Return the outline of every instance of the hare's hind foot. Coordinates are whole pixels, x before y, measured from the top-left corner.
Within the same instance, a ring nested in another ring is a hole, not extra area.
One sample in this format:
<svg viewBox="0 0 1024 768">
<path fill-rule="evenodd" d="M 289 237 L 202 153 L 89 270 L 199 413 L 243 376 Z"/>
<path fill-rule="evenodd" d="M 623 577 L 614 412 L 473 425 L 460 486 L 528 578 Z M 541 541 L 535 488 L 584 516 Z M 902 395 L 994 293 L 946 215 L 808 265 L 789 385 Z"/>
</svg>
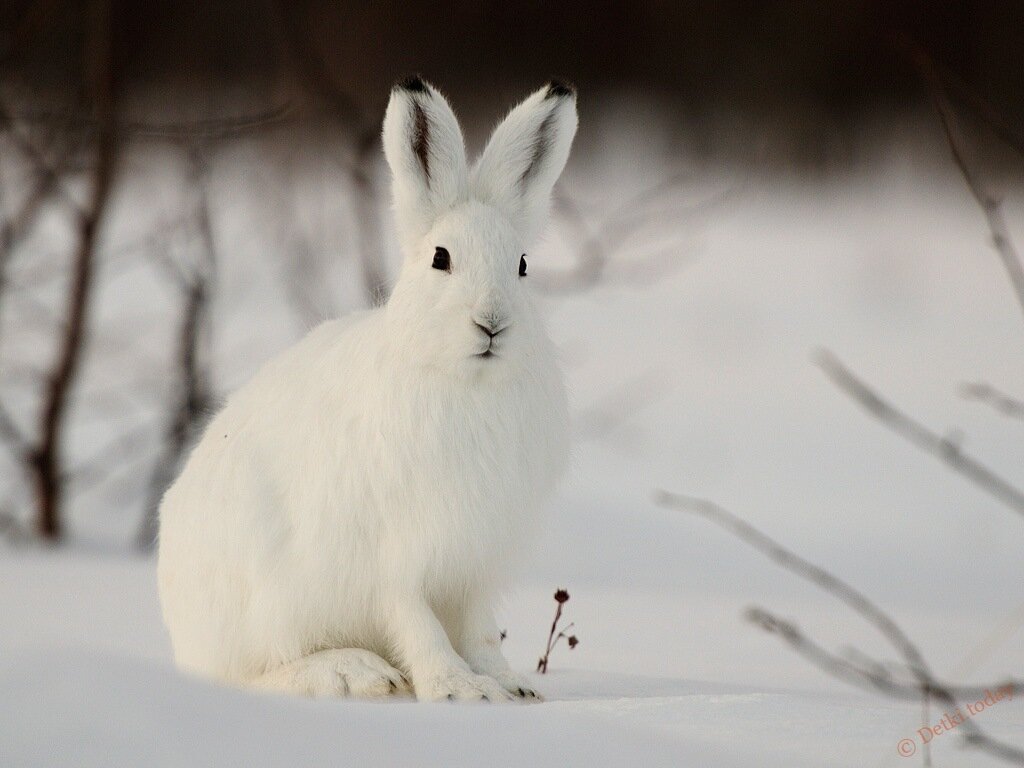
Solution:
<svg viewBox="0 0 1024 768">
<path fill-rule="evenodd" d="M 250 683 L 251 687 L 259 690 L 281 692 L 314 697 L 347 697 L 370 698 L 384 697 L 395 694 L 407 694 L 411 693 L 409 684 L 403 675 L 379 656 L 367 650 L 355 648 L 322 650 L 271 669 Z"/>
</svg>

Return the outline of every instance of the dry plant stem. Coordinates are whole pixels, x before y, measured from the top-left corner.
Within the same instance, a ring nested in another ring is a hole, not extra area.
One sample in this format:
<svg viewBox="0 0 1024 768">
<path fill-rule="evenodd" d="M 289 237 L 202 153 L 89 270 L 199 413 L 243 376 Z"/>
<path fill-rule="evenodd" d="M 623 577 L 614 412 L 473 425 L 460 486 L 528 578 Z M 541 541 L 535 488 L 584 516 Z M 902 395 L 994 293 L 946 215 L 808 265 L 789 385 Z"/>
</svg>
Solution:
<svg viewBox="0 0 1024 768">
<path fill-rule="evenodd" d="M 544 655 L 538 663 L 538 671 L 544 674 L 547 672 L 550 654 L 561 639 L 570 637 L 566 633 L 575 626 L 574 623 L 569 623 L 564 629 L 560 631 L 552 638 L 549 635 L 549 643 Z M 570 639 L 570 650 L 573 646 Z"/>
<path fill-rule="evenodd" d="M 820 350 L 816 356 L 816 361 L 836 386 L 891 430 L 927 453 L 931 454 L 951 469 L 969 480 L 976 486 L 998 500 L 1018 514 L 1024 517 L 1024 492 L 966 453 L 953 441 L 931 431 L 890 404 L 858 378 L 829 350 Z"/>
<path fill-rule="evenodd" d="M 570 651 L 578 645 L 578 639 L 574 636 L 566 634 L 575 624 L 571 623 L 559 630 L 558 625 L 562 615 L 564 605 L 571 597 L 566 589 L 558 588 L 553 596 L 556 602 L 556 612 L 551 627 L 544 654 L 538 661 L 537 671 L 543 674 L 547 672 L 550 655 L 561 639 L 566 638 Z"/>
<path fill-rule="evenodd" d="M 556 637 L 557 625 L 561 617 L 563 609 L 563 603 L 559 602 L 556 608 L 556 612 L 550 630 L 545 652 L 538 664 L 538 671 L 543 674 L 547 672 L 549 657 L 557 638 Z"/>
<path fill-rule="evenodd" d="M 57 541 L 62 535 L 61 514 L 63 475 L 62 439 L 69 403 L 69 396 L 75 381 L 85 341 L 88 307 L 92 284 L 98 232 L 104 216 L 112 183 L 116 144 L 113 116 L 113 95 L 109 33 L 110 29 L 110 1 L 97 0 L 90 6 L 91 34 L 87 44 L 86 72 L 97 118 L 96 139 L 96 154 L 89 202 L 79 220 L 78 245 L 73 261 L 66 321 L 55 362 L 47 377 L 43 395 L 39 443 L 32 451 L 30 460 L 33 472 L 37 503 L 36 529 L 41 538 Z"/>
</svg>

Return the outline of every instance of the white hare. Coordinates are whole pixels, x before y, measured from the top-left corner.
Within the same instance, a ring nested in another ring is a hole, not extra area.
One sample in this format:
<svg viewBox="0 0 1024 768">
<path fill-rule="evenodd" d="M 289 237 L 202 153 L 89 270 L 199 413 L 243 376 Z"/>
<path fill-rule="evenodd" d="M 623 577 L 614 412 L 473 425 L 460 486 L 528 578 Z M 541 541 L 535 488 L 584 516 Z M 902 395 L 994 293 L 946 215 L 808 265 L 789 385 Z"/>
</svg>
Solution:
<svg viewBox="0 0 1024 768">
<path fill-rule="evenodd" d="M 161 504 L 159 543 L 159 592 L 177 663 L 183 669 L 234 684 L 314 695 L 377 696 L 413 687 L 418 699 L 499 699 L 537 695 L 503 658 L 492 608 L 535 529 L 540 506 L 566 467 L 569 447 L 566 397 L 551 345 L 529 294 L 525 252 L 544 224 L 553 186 L 564 168 L 577 125 L 575 91 L 554 81 L 515 107 L 496 130 L 475 166 L 468 167 L 460 127 L 447 101 L 431 86 L 415 76 L 393 88 L 383 125 L 384 152 L 393 175 L 394 208 L 405 263 L 386 306 L 324 324 L 264 367 L 217 414 Z"/>
</svg>

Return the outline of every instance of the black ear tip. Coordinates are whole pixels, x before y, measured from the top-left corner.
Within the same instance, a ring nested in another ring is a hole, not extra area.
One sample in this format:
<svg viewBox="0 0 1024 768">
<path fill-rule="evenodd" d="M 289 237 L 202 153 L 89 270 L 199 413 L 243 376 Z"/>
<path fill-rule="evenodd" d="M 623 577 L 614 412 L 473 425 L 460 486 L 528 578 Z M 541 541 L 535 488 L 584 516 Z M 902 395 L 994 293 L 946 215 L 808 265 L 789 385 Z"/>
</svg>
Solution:
<svg viewBox="0 0 1024 768">
<path fill-rule="evenodd" d="M 425 81 L 417 73 L 403 78 L 396 83 L 394 89 L 400 89 L 412 92 L 421 93 L 428 91 L 428 87 Z"/>
<path fill-rule="evenodd" d="M 566 81 L 557 79 L 553 79 L 548 83 L 547 92 L 544 98 L 557 98 L 572 97 L 576 95 L 576 89 L 574 85 Z"/>
</svg>

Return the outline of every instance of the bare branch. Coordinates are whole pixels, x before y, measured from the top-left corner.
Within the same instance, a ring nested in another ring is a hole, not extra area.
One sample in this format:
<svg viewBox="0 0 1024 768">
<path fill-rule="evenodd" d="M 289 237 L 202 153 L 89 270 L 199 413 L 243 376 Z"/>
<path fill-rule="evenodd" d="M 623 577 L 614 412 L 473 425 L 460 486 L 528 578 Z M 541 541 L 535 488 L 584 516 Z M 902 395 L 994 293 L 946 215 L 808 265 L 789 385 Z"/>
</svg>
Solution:
<svg viewBox="0 0 1024 768">
<path fill-rule="evenodd" d="M 948 688 L 935 679 L 920 651 L 896 622 L 861 592 L 838 577 L 797 555 L 746 522 L 713 502 L 658 490 L 655 495 L 655 502 L 664 507 L 697 515 L 709 520 L 751 546 L 785 569 L 811 583 L 845 604 L 879 631 L 900 655 L 914 682 L 901 685 L 887 676 L 835 656 L 807 639 L 791 624 L 758 609 L 748 612 L 747 616 L 767 630 L 780 635 L 795 649 L 818 666 L 842 679 L 902 697 L 907 686 L 916 687 L 916 699 L 934 698 L 952 707 L 958 706 L 956 689 Z M 990 739 L 975 723 L 964 730 L 966 743 L 1009 762 L 1024 764 L 1024 752 L 1015 747 Z M 973 686 L 964 690 L 973 691 Z"/>
<path fill-rule="evenodd" d="M 31 165 L 37 177 L 37 186 L 28 196 L 19 216 L 14 217 L 13 236 L 19 236 L 30 227 L 42 201 L 50 194 L 54 194 L 72 211 L 81 214 L 81 208 L 63 184 L 62 179 L 66 171 L 70 170 L 79 147 L 75 141 L 70 140 L 55 159 L 50 157 L 46 151 L 39 148 L 29 135 L 25 135 L 6 103 L 0 98 L 0 124 L 8 129 L 7 134 L 17 149 Z M 68 138 L 66 134 L 62 133 L 63 138 Z"/>
<path fill-rule="evenodd" d="M 596 228 L 591 227 L 576 202 L 562 192 L 555 197 L 556 210 L 572 228 L 574 238 L 580 241 L 573 267 L 557 272 L 545 272 L 537 285 L 539 290 L 550 293 L 565 293 L 587 290 L 598 284 L 605 276 L 614 253 L 653 221 L 663 219 L 653 215 L 655 205 L 666 199 L 688 179 L 685 175 L 677 173 L 637 193 L 604 217 Z M 668 263 L 678 263 L 678 253 L 660 251 L 632 266 L 635 272 L 644 273 L 652 268 L 661 269 Z M 681 220 L 682 214 L 696 214 L 721 203 L 733 193 L 730 189 L 693 204 L 688 205 L 671 217 L 675 221 Z"/>
<path fill-rule="evenodd" d="M 61 508 L 64 471 L 62 467 L 63 429 L 69 404 L 69 396 L 76 378 L 86 336 L 86 325 L 99 229 L 105 213 L 113 179 L 116 148 L 116 136 L 114 127 L 110 37 L 110 0 L 96 0 L 91 7 L 91 32 L 87 47 L 86 68 L 98 123 L 96 151 L 90 201 L 79 222 L 78 246 L 73 262 L 66 328 L 60 341 L 57 357 L 48 375 L 42 402 L 39 439 L 30 460 L 34 475 L 38 508 L 36 526 L 42 538 L 57 540 L 61 535 Z"/>
<path fill-rule="evenodd" d="M 778 636 L 801 657 L 827 674 L 870 691 L 894 698 L 920 702 L 923 694 L 941 699 L 954 708 L 958 699 L 981 699 L 994 690 L 1009 689 L 1015 693 L 1021 690 L 1024 681 L 1012 679 L 994 685 L 956 686 L 931 681 L 926 688 L 919 683 L 896 680 L 878 670 L 881 666 L 877 661 L 868 665 L 858 664 L 833 654 L 806 636 L 791 622 L 786 621 L 759 607 L 751 607 L 746 612 L 746 618 L 770 633 Z M 963 738 L 968 744 L 993 756 L 1010 763 L 1024 764 L 1024 750 L 989 737 L 973 720 L 965 719 L 960 725 L 963 729 Z"/>
<path fill-rule="evenodd" d="M 963 451 L 955 441 L 937 434 L 908 416 L 886 401 L 848 369 L 828 349 L 817 352 L 816 361 L 836 386 L 891 430 L 969 480 L 977 487 L 998 500 L 1018 514 L 1024 516 L 1024 492 Z"/>
<path fill-rule="evenodd" d="M 771 634 L 775 634 L 782 638 L 792 649 L 819 668 L 831 675 L 876 692 L 880 692 L 895 698 L 916 701 L 920 700 L 922 691 L 920 683 L 912 679 L 897 679 L 888 673 L 886 665 L 854 649 L 849 655 L 853 658 L 844 658 L 827 650 L 805 635 L 793 622 L 782 619 L 763 608 L 755 606 L 745 610 L 745 618 Z M 991 690 L 999 688 L 1011 688 L 1015 691 L 1024 690 L 1024 679 L 1016 679 L 1011 677 L 997 683 L 966 686 L 944 682 L 933 681 L 932 685 L 959 699 L 971 700 L 983 697 Z"/>
<path fill-rule="evenodd" d="M 822 568 L 793 553 L 743 520 L 711 501 L 660 491 L 655 495 L 655 500 L 660 506 L 697 515 L 711 521 L 751 546 L 785 569 L 816 585 L 841 601 L 876 628 L 899 653 L 919 681 L 931 678 L 928 666 L 918 648 L 890 617 L 861 592 Z"/>
<path fill-rule="evenodd" d="M 58 185 L 63 168 L 62 164 L 52 166 L 36 162 L 39 178 L 17 212 L 4 220 L 0 227 L 0 263 L 6 262 L 18 241 L 30 230 L 50 193 Z"/>
<path fill-rule="evenodd" d="M 61 175 L 69 163 L 75 149 L 69 145 L 57 163 L 52 163 L 27 139 L 20 136 L 15 126 L 11 124 L 6 107 L 0 99 L 0 124 L 8 127 L 11 138 L 32 165 L 36 176 L 34 184 L 22 201 L 17 211 L 4 218 L 0 225 L 0 300 L 8 287 L 8 268 L 16 247 L 31 230 L 45 203 L 53 193 L 58 193 L 75 207 L 73 202 L 61 184 Z"/>
<path fill-rule="evenodd" d="M 982 210 L 989 228 L 993 245 L 1005 267 L 1020 308 L 1024 313 L 1024 267 L 1012 239 L 1003 214 L 1001 201 L 987 189 L 978 171 L 971 165 L 965 140 L 951 105 L 945 94 L 944 84 L 937 69 L 923 50 L 918 47 L 913 52 L 913 59 L 929 90 L 934 106 L 938 113 L 954 161 L 973 196 Z"/>
<path fill-rule="evenodd" d="M 946 92 L 953 92 L 969 106 L 972 112 L 986 124 L 1005 144 L 1024 157 L 1024 135 L 1019 126 L 1006 119 L 1004 115 L 988 101 L 982 97 L 956 72 L 931 58 L 920 43 L 904 35 L 897 37 L 896 44 L 926 78 L 940 84 Z"/>
<path fill-rule="evenodd" d="M 1024 420 L 1024 401 L 1011 397 L 1001 392 L 991 385 L 984 382 L 976 382 L 972 383 L 964 383 L 959 391 L 964 399 L 985 403 L 1001 414 L 1010 418 Z"/>
</svg>

